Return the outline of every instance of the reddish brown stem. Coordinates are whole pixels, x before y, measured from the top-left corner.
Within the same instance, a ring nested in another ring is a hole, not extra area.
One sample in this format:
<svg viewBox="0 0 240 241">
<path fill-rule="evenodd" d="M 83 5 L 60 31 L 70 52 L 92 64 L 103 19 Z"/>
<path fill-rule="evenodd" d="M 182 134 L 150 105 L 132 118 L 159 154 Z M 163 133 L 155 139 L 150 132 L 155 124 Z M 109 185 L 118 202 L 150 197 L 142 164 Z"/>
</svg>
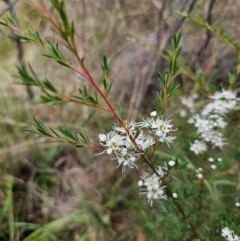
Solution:
<svg viewBox="0 0 240 241">
<path fill-rule="evenodd" d="M 154 142 L 154 146 L 153 151 L 152 151 L 150 160 L 153 165 L 154 160 L 153 162 L 155 154 L 157 146 L 157 135 L 155 135 Z"/>
<path fill-rule="evenodd" d="M 49 11 L 46 5 L 43 0 L 39 0 L 40 4 L 41 7 L 44 12 L 45 12 L 46 16 L 55 28 L 59 31 L 59 29 L 58 24 L 54 21 L 53 17 Z"/>
<path fill-rule="evenodd" d="M 89 81 L 100 95 L 103 99 L 109 108 L 109 110 L 117 120 L 120 124 L 126 131 L 131 141 L 143 159 L 143 161 L 147 163 L 153 171 L 155 173 L 159 176 L 159 175 L 150 160 L 149 162 L 143 154 L 142 156 L 142 151 L 137 144 L 134 138 L 131 134 L 127 128 L 125 123 L 118 115 L 109 101 L 107 97 L 102 91 L 97 84 L 84 64 L 78 53 L 74 38 L 71 39 L 71 44 L 68 42 L 70 49 L 77 59 L 82 68 L 84 73 L 83 73 L 79 70 L 73 66 L 70 66 L 73 70 L 82 76 L 89 80 Z M 59 31 L 59 27 L 57 23 L 54 21 L 53 17 L 42 0 L 39 0 L 41 6 L 43 10 L 46 14 L 50 22 L 51 22 L 55 29 Z"/>
</svg>

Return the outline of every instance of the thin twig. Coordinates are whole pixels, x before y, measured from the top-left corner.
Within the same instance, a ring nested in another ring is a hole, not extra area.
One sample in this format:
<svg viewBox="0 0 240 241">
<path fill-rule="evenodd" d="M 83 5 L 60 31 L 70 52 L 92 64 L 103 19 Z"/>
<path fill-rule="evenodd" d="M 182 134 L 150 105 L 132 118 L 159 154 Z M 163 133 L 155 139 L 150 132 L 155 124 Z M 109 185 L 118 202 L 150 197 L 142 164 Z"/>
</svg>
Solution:
<svg viewBox="0 0 240 241">
<path fill-rule="evenodd" d="M 199 50 L 197 54 L 197 55 L 199 58 L 203 58 L 206 52 L 208 46 L 210 42 L 212 35 L 211 31 L 208 28 L 206 31 L 206 37 L 205 41 L 202 46 Z M 211 27 L 212 21 L 212 12 L 215 1 L 216 0 L 211 0 L 210 4 L 209 5 L 207 17 L 207 22 Z"/>
<path fill-rule="evenodd" d="M 8 11 L 15 6 L 15 4 L 20 0 L 16 0 L 6 8 L 0 13 L 0 17 L 6 13 Z M 10 1 L 7 0 L 3 0 L 8 6 L 8 3 L 6 3 Z"/>
<path fill-rule="evenodd" d="M 182 17 L 184 18 L 179 19 L 181 20 L 177 22 L 173 25 L 176 26 L 174 30 L 174 32 L 178 31 L 186 19 L 187 18 Z M 191 13 L 193 9 L 195 4 L 196 4 L 197 0 L 192 0 L 192 2 L 191 2 L 187 12 L 189 14 Z"/>
<path fill-rule="evenodd" d="M 13 31 L 12 32 L 12 37 L 10 37 L 15 43 L 16 44 L 17 52 L 17 57 L 20 64 L 23 69 L 25 69 L 24 56 L 23 44 L 22 43 L 18 35 Z M 16 1 L 12 4 L 10 1 L 11 0 L 3 0 L 6 4 L 8 7 L 4 10 L 4 14 L 7 11 L 9 11 L 12 18 L 14 20 L 17 22 L 18 21 L 15 13 L 13 8 L 15 4 L 16 4 L 18 0 L 14 0 Z M 34 96 L 31 88 L 29 87 L 31 86 L 27 86 L 27 93 L 30 100 L 31 101 L 32 101 Z M 1 17 L 1 13 L 0 15 Z"/>
<path fill-rule="evenodd" d="M 164 51 L 163 50 L 170 41 L 171 37 L 172 37 L 173 33 L 179 30 L 186 19 L 184 18 L 186 17 L 182 17 L 180 20 L 176 19 L 174 24 L 172 26 L 174 27 L 169 27 L 165 34 L 161 43 L 158 49 L 156 49 L 160 52 Z M 188 14 L 190 14 L 191 13 L 193 9 L 195 4 L 196 4 L 197 0 L 192 0 L 192 1 L 189 6 L 187 13 Z"/>
</svg>

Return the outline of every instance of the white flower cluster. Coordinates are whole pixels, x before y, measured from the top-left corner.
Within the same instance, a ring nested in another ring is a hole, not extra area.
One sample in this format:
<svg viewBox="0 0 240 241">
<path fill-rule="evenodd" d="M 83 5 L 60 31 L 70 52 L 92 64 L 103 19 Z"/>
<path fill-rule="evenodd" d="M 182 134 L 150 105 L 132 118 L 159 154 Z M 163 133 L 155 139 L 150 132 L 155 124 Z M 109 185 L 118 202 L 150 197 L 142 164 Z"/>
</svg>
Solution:
<svg viewBox="0 0 240 241">
<path fill-rule="evenodd" d="M 230 230 L 230 229 L 226 227 L 222 229 L 222 236 L 228 241 L 240 241 L 240 237 L 234 234 L 234 231 Z"/>
<path fill-rule="evenodd" d="M 195 140 L 193 144 L 191 145 L 190 150 L 194 152 L 195 154 L 199 154 L 205 152 L 207 150 L 207 146 L 205 142 L 203 141 Z"/>
<path fill-rule="evenodd" d="M 213 164 L 210 165 L 212 166 L 210 166 L 212 170 L 216 170 L 217 169 L 217 165 Z M 208 161 L 211 163 L 213 163 L 215 161 L 214 158 L 210 157 L 209 159 L 208 157 Z M 222 158 L 218 157 L 220 158 L 217 158 L 217 160 L 218 162 L 222 162 Z"/>
<path fill-rule="evenodd" d="M 196 127 L 201 140 L 197 140 L 191 145 L 190 150 L 197 154 L 204 153 L 207 149 L 207 143 L 213 145 L 213 147 L 217 147 L 222 148 L 225 144 L 225 140 L 221 131 L 227 124 L 224 119 L 224 117 L 229 111 L 239 109 L 239 105 L 240 101 L 237 97 L 235 92 L 228 90 L 222 90 L 222 92 L 217 92 L 212 96 L 209 97 L 214 100 L 207 104 L 202 110 L 200 114 L 197 114 L 190 118 L 188 122 L 192 124 Z"/>
<path fill-rule="evenodd" d="M 125 127 L 114 126 L 112 131 L 106 134 L 100 134 L 99 139 L 100 145 L 107 148 L 100 154 L 106 153 L 109 154 L 114 153 L 118 162 L 118 167 L 122 165 L 122 171 L 123 173 L 128 165 L 131 168 L 137 167 L 136 165 L 136 161 L 141 158 L 145 151 L 158 142 L 163 143 L 165 142 L 168 146 L 176 138 L 170 134 L 174 130 L 170 120 L 164 119 L 157 116 L 157 112 L 153 111 L 150 115 L 151 117 L 146 119 L 141 122 L 125 122 Z M 140 187 L 140 194 L 146 194 L 151 206 L 154 199 L 166 199 L 166 195 L 164 194 L 164 190 L 165 186 L 161 184 L 163 183 L 161 178 L 165 175 L 161 167 L 157 167 L 155 173 L 149 174 L 141 179 L 138 184 Z M 171 160 L 167 163 L 171 167 L 175 166 L 175 161 Z"/>
<path fill-rule="evenodd" d="M 153 200 L 158 199 L 165 199 L 167 198 L 165 194 L 164 195 L 164 190 L 165 186 L 162 185 L 162 181 L 161 179 L 164 175 L 164 173 L 161 167 L 159 166 L 157 170 L 158 175 L 155 173 L 151 175 L 147 175 L 141 179 L 138 183 L 138 184 L 140 188 L 140 195 L 147 195 L 148 201 L 152 207 L 152 204 Z"/>
<path fill-rule="evenodd" d="M 128 165 L 130 168 L 137 167 L 135 163 L 145 151 L 147 149 L 158 142 L 166 142 L 168 146 L 175 138 L 169 133 L 173 131 L 173 126 L 170 122 L 170 120 L 165 120 L 157 116 L 157 112 L 155 111 L 151 113 L 151 117 L 141 122 L 137 122 L 131 121 L 126 123 L 125 128 L 123 127 L 114 126 L 112 131 L 106 134 L 99 134 L 99 140 L 101 145 L 106 148 L 101 154 L 105 153 L 109 154 L 114 153 L 118 162 L 118 166 L 122 165 L 122 171 L 123 173 Z"/>
</svg>

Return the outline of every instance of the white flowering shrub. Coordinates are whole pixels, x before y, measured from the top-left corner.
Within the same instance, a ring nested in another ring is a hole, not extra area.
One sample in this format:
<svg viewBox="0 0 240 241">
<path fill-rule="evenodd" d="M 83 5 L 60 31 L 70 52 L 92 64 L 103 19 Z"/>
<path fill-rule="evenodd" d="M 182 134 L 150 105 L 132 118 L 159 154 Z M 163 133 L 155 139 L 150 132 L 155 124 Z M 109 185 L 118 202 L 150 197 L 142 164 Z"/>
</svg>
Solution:
<svg viewBox="0 0 240 241">
<path fill-rule="evenodd" d="M 240 99 L 237 97 L 236 92 L 229 90 L 222 90 L 222 92 L 215 92 L 213 96 L 208 97 L 214 100 L 204 106 L 200 113 L 201 114 L 196 114 L 190 118 L 188 122 L 194 125 L 197 129 L 197 131 L 201 140 L 195 140 L 191 146 L 190 150 L 198 154 L 207 151 L 207 142 L 213 147 L 217 147 L 222 148 L 226 143 L 222 132 L 228 123 L 224 119 L 229 112 L 235 110 L 239 110 L 240 106 Z"/>
<path fill-rule="evenodd" d="M 235 162 L 239 160 L 239 150 L 234 152 L 236 156 L 231 155 L 232 148 L 239 148 L 239 139 L 234 143 L 229 142 L 229 127 L 233 114 L 238 122 L 240 117 L 240 99 L 236 88 L 237 84 L 238 68 L 234 69 L 230 77 L 228 86 L 217 90 L 204 81 L 202 77 L 196 77 L 196 83 L 199 87 L 197 92 L 187 97 L 179 96 L 180 90 L 177 78 L 182 69 L 179 65 L 179 56 L 182 46 L 182 39 L 180 31 L 173 36 L 171 49 L 165 49 L 163 54 L 169 62 L 169 68 L 159 75 L 160 92 L 156 94 L 157 107 L 149 111 L 149 116 L 144 116 L 136 120 L 130 119 L 125 121 L 120 104 L 115 108 L 109 97 L 114 84 L 109 80 L 110 68 L 110 62 L 105 56 L 101 65 L 100 81 L 96 81 L 86 64 L 84 57 L 79 54 L 75 37 L 75 24 L 69 20 L 65 10 L 64 1 L 56 0 L 51 0 L 51 8 L 46 1 L 40 1 L 36 7 L 43 16 L 51 23 L 53 28 L 69 51 L 71 58 L 63 53 L 59 44 L 42 38 L 38 31 L 31 28 L 27 31 L 21 30 L 13 19 L 0 20 L 1 24 L 14 30 L 22 41 L 39 46 L 44 52 L 44 56 L 56 62 L 76 74 L 79 80 L 88 83 L 89 87 L 80 88 L 77 94 L 69 96 L 64 93 L 46 77 L 42 80 L 34 71 L 32 67 L 26 68 L 18 67 L 18 76 L 24 85 L 38 87 L 41 91 L 40 101 L 44 103 L 73 103 L 83 105 L 111 115 L 112 123 L 105 134 L 100 128 L 98 133 L 91 133 L 92 138 L 82 130 L 77 133 L 72 132 L 66 125 L 56 128 L 48 127 L 40 120 L 34 118 L 33 128 L 31 132 L 47 136 L 51 140 L 63 142 L 73 145 L 77 148 L 91 148 L 95 153 L 96 158 L 104 155 L 108 160 L 116 163 L 116 172 L 131 172 L 133 168 L 140 170 L 135 186 L 142 200 L 141 204 L 146 211 L 144 215 L 154 220 L 156 226 L 152 229 L 144 223 L 144 230 L 151 235 L 148 240 L 239 240 L 240 220 L 240 208 L 239 179 L 237 171 L 233 174 L 229 170 Z M 221 41 L 229 44 L 240 58 L 238 48 L 232 39 L 219 33 L 216 29 L 200 24 L 216 32 Z M 184 106 L 180 111 L 180 118 L 167 109 L 171 96 L 178 108 Z M 201 21 L 197 18 L 183 14 L 191 20 Z M 239 127 L 235 127 L 234 133 L 239 137 Z M 236 230 L 236 235 L 230 228 Z M 134 215 L 139 215 L 137 210 Z"/>
</svg>

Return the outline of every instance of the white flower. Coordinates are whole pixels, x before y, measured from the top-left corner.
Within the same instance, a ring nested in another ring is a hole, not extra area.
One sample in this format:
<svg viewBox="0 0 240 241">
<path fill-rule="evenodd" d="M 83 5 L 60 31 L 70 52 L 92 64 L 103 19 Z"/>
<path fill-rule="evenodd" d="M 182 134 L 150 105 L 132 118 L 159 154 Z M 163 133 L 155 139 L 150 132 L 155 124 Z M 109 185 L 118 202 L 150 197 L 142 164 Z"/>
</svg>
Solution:
<svg viewBox="0 0 240 241">
<path fill-rule="evenodd" d="M 152 122 L 151 124 L 151 128 L 156 130 L 156 135 L 160 137 L 164 137 L 165 138 L 167 134 L 168 133 L 174 130 L 172 130 L 173 125 L 172 124 L 171 125 L 169 120 L 165 120 L 161 119 L 158 118 L 157 120 Z"/>
<path fill-rule="evenodd" d="M 166 142 L 169 147 L 169 143 L 172 143 L 175 138 L 176 137 L 171 136 L 170 133 L 171 132 L 176 130 L 173 130 L 173 125 L 169 123 L 172 121 L 168 120 L 164 120 L 163 118 L 156 117 L 158 118 L 148 118 L 142 122 L 135 123 L 135 127 L 144 128 L 150 129 L 149 130 L 149 134 L 151 134 L 158 137 L 158 141 L 162 142 Z M 152 140 L 153 139 L 149 139 L 151 144 L 150 145 L 154 144 Z"/>
<path fill-rule="evenodd" d="M 142 131 L 135 140 L 138 146 L 139 146 L 141 150 L 144 150 L 149 147 L 153 145 L 154 143 L 155 145 L 154 139 L 150 136 L 147 137 L 143 135 Z"/>
<path fill-rule="evenodd" d="M 124 172 L 125 171 L 127 166 L 130 166 L 128 167 L 133 168 L 135 166 L 137 168 L 136 164 L 134 163 L 136 160 L 136 155 L 139 155 L 132 152 L 128 152 L 128 150 L 127 149 L 123 149 L 122 151 L 121 149 L 121 154 L 118 154 L 117 157 L 119 165 L 118 168 L 121 164 L 122 166 L 122 172 Z"/>
<path fill-rule="evenodd" d="M 121 135 L 126 135 L 127 133 L 125 129 L 125 128 L 121 127 L 120 127 L 116 125 L 116 126 L 113 127 L 113 130 L 117 133 Z M 126 122 L 126 127 L 127 128 L 129 132 L 133 132 L 135 129 L 135 124 L 136 124 L 132 119 L 130 122 Z"/>
<path fill-rule="evenodd" d="M 108 145 L 107 154 L 111 154 L 113 152 L 111 151 L 116 151 L 121 147 L 119 146 L 123 145 L 123 138 L 121 136 L 115 135 L 113 136 L 107 140 L 106 145 L 107 147 Z"/>
<path fill-rule="evenodd" d="M 207 142 L 211 142 L 212 144 L 213 139 L 214 141 L 215 136 L 219 134 L 218 132 L 211 130 L 207 131 L 207 130 L 203 132 L 200 134 L 201 139 L 202 137 L 203 139 L 203 140 Z"/>
<path fill-rule="evenodd" d="M 213 96 L 210 96 L 210 98 L 217 100 L 226 100 L 228 101 L 236 99 L 236 93 L 230 90 L 222 90 L 222 92 L 215 92 Z"/>
<path fill-rule="evenodd" d="M 106 140 L 107 138 L 105 134 L 99 134 L 99 138 L 100 142 L 106 142 Z"/>
<path fill-rule="evenodd" d="M 222 133 L 216 133 L 211 140 L 211 144 L 212 142 L 213 146 L 218 146 L 216 147 L 222 148 L 226 143 L 225 144 L 225 139 L 223 137 Z"/>
<path fill-rule="evenodd" d="M 156 169 L 156 170 L 160 177 L 163 177 L 164 175 L 164 173 L 161 166 L 158 166 Z"/>
<path fill-rule="evenodd" d="M 222 236 L 225 236 L 223 237 L 228 236 L 232 234 L 234 232 L 230 230 L 230 229 L 226 227 L 222 229 Z"/>
<path fill-rule="evenodd" d="M 207 150 L 207 146 L 205 142 L 197 140 L 196 139 L 192 145 L 191 144 L 190 150 L 194 152 L 196 154 L 200 154 L 206 151 Z"/>
<path fill-rule="evenodd" d="M 159 176 L 157 176 L 154 172 L 154 174 L 143 177 L 138 183 L 140 183 L 140 194 L 142 195 L 146 194 L 148 199 L 148 201 L 152 207 L 152 204 L 153 200 L 158 199 L 166 199 L 166 195 L 164 194 L 164 190 L 165 186 L 162 186 L 162 182 Z M 158 167 L 157 170 L 159 174 L 160 172 L 162 176 L 163 175 L 165 174 L 161 173 L 162 169 Z"/>
<path fill-rule="evenodd" d="M 144 185 L 148 188 L 146 189 L 151 190 L 154 186 L 155 188 L 159 187 L 159 178 L 155 173 L 150 176 L 145 177 L 144 180 Z"/>
<path fill-rule="evenodd" d="M 213 119 L 212 117 L 212 121 L 215 123 L 213 123 L 214 127 L 216 127 L 225 128 L 227 124 L 224 120 L 223 117 L 216 115 L 215 115 Z"/>
<path fill-rule="evenodd" d="M 222 158 L 218 158 L 218 160 L 217 158 L 218 162 L 222 162 Z"/>
<path fill-rule="evenodd" d="M 107 147 L 109 147 L 102 153 L 107 152 L 107 154 L 111 154 L 114 150 L 115 154 L 117 150 L 121 149 L 124 143 L 124 137 L 119 135 L 114 132 L 111 132 L 106 135 L 102 134 L 99 135 L 100 141 L 103 140 L 100 144 Z"/>
<path fill-rule="evenodd" d="M 176 137 L 172 136 L 168 136 L 164 137 L 163 136 L 159 138 L 160 143 L 161 142 L 164 142 L 165 141 L 168 146 L 169 147 L 170 147 L 169 144 L 170 142 L 171 144 Z"/>
<path fill-rule="evenodd" d="M 169 166 L 174 166 L 175 165 L 175 161 L 171 160 L 168 162 Z"/>
<path fill-rule="evenodd" d="M 165 197 L 163 187 L 158 186 L 156 187 L 152 187 L 148 189 L 148 191 L 147 195 L 148 201 L 152 207 L 152 203 L 154 199 L 166 199 L 166 195 Z"/>
<path fill-rule="evenodd" d="M 240 237 L 234 234 L 234 231 L 230 230 L 230 229 L 226 227 L 222 229 L 222 236 L 228 241 L 240 241 Z"/>
</svg>

